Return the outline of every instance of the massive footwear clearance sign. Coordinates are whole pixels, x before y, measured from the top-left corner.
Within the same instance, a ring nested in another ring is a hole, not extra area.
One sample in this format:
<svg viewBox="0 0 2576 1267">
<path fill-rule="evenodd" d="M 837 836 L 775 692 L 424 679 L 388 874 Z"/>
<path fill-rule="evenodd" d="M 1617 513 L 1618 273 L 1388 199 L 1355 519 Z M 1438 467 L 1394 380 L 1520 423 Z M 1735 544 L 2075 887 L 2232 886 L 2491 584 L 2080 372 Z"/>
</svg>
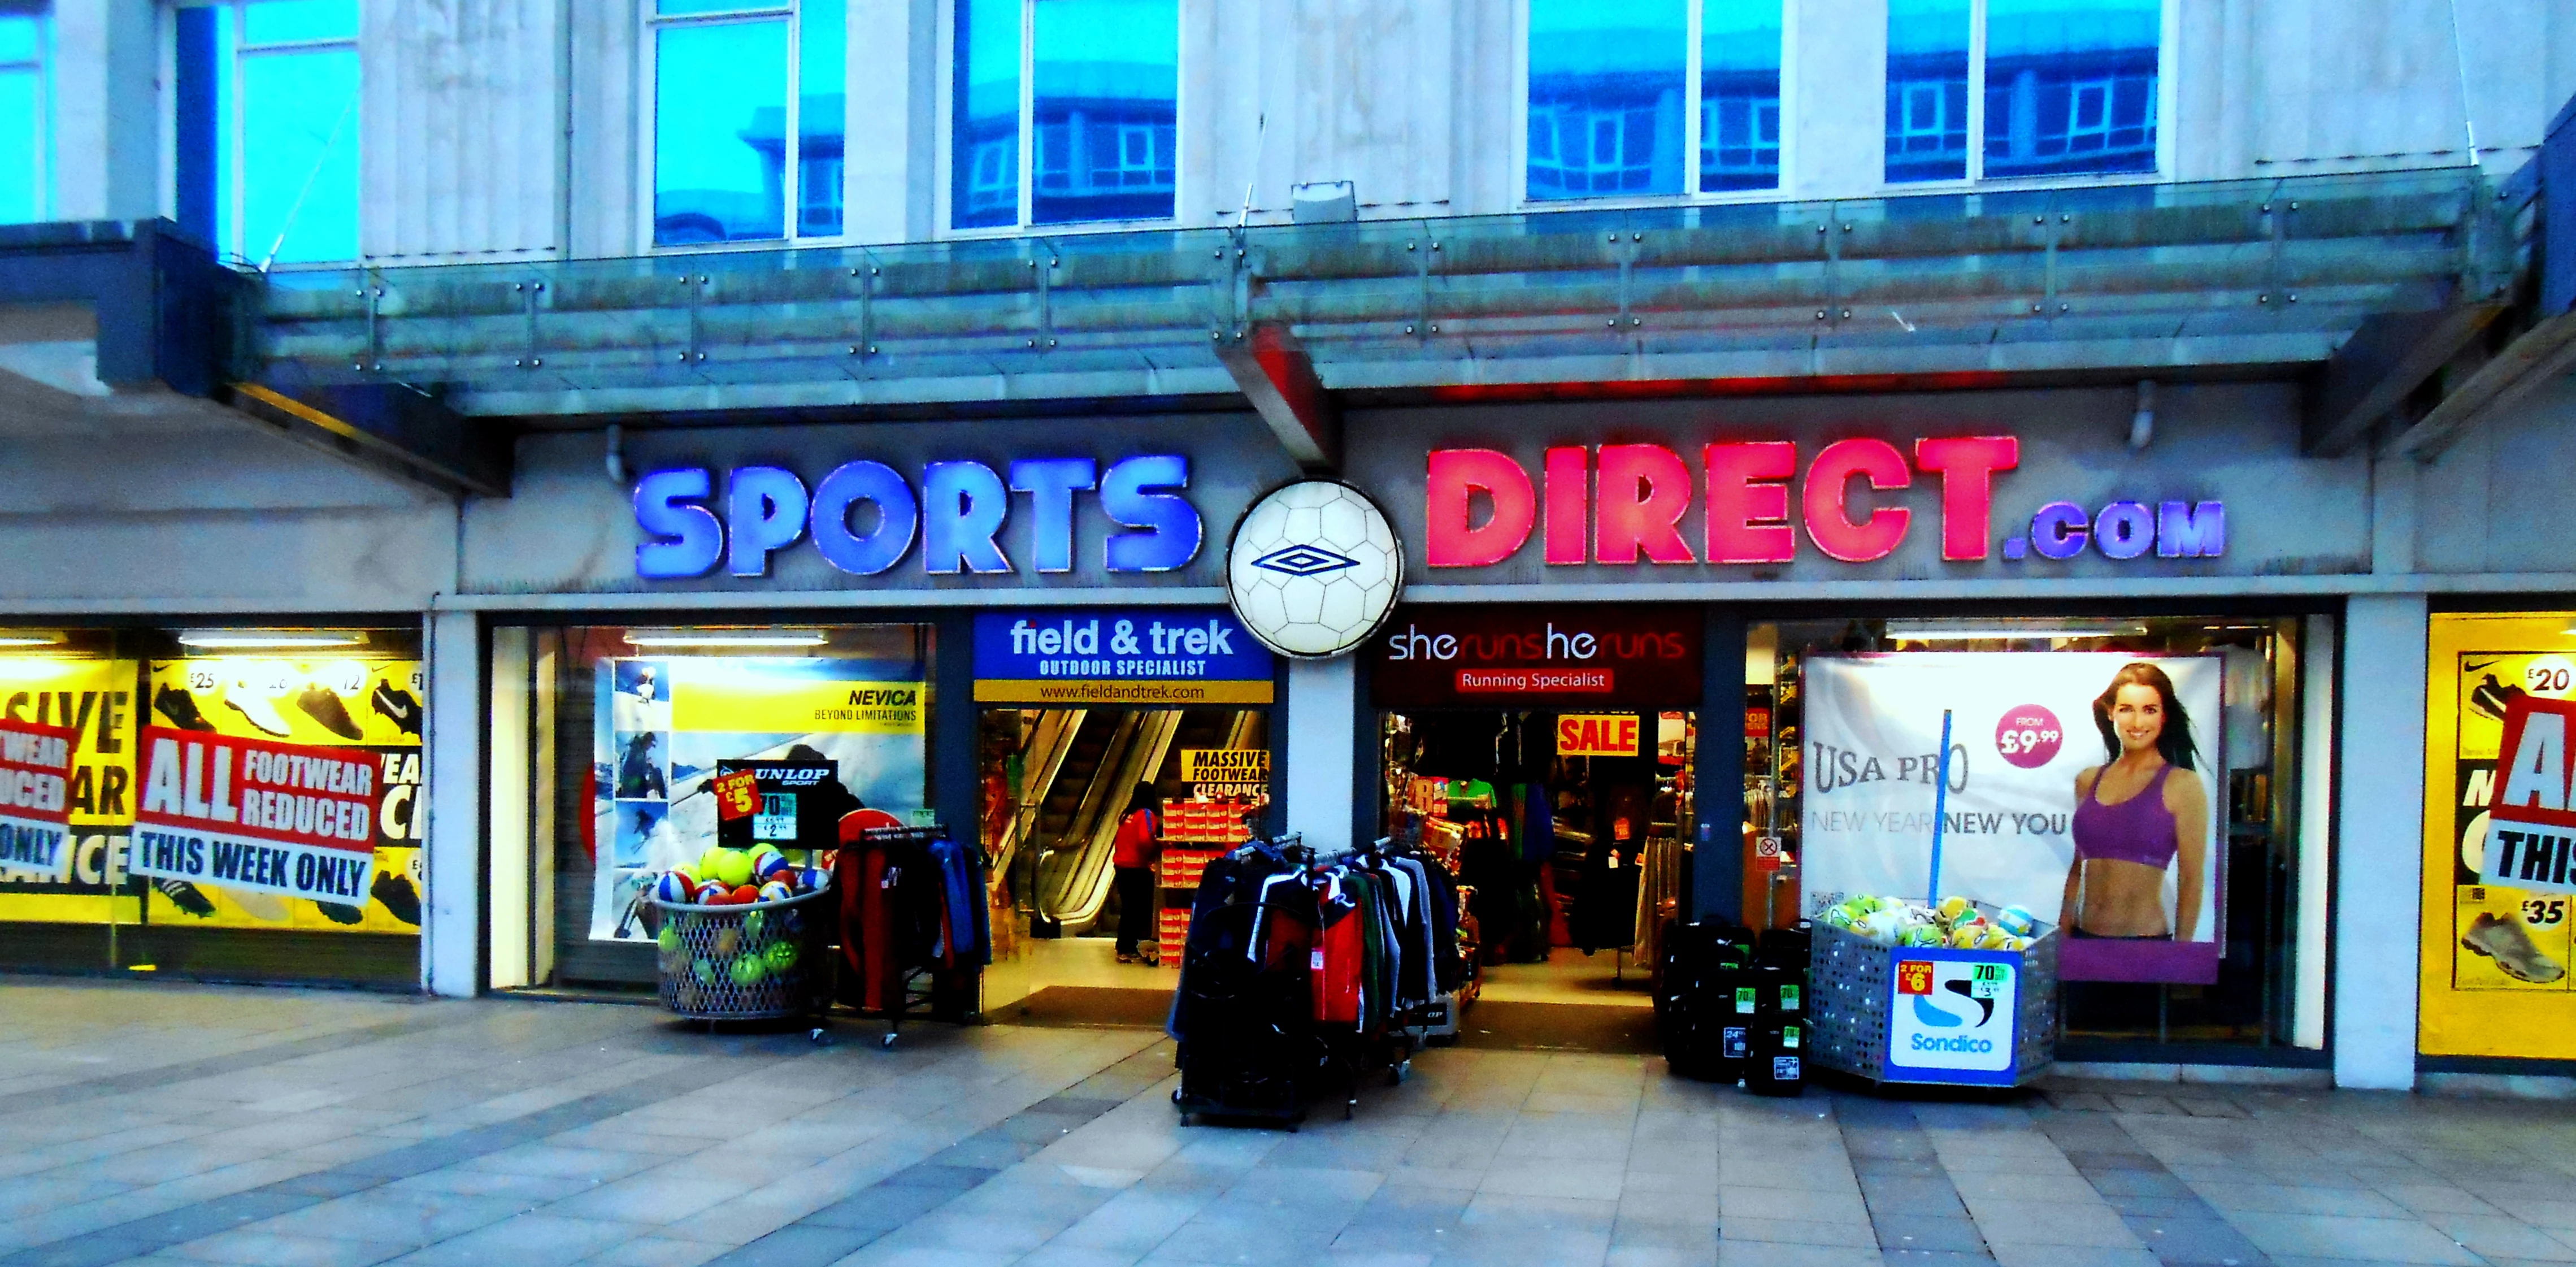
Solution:
<svg viewBox="0 0 2576 1267">
<path fill-rule="evenodd" d="M 346 904 L 364 900 L 373 881 L 377 768 L 370 756 L 329 748 L 263 742 L 148 726 L 143 730 L 144 782 L 136 813 L 130 870 L 146 875 Z"/>
</svg>

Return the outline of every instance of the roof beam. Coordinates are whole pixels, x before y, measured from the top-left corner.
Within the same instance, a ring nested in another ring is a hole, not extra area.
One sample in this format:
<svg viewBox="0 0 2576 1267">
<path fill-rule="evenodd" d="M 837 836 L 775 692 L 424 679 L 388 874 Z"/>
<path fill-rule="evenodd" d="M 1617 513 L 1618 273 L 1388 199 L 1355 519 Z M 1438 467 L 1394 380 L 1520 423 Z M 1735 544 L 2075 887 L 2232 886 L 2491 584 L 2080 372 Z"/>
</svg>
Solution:
<svg viewBox="0 0 2576 1267">
<path fill-rule="evenodd" d="M 1319 379 L 1311 356 L 1284 325 L 1258 322 L 1218 347 L 1219 359 L 1270 428 L 1287 454 L 1309 473 L 1329 473 L 1337 469 L 1341 460 L 1342 437 L 1340 413 Z"/>
<path fill-rule="evenodd" d="M 2421 461 L 2430 461 L 2469 430 L 2495 415 L 2510 410 L 2539 387 L 2576 367 L 2576 312 L 2565 312 L 2545 320 L 2523 334 L 2470 375 L 2394 442 L 2394 451 Z"/>
<path fill-rule="evenodd" d="M 296 395 L 264 384 L 242 382 L 231 385 L 228 401 L 237 411 L 294 439 L 372 471 L 449 497 L 510 495 L 511 447 L 507 440 L 429 397 L 399 386 L 332 386 L 308 388 Z"/>
<path fill-rule="evenodd" d="M 2472 304 L 2426 313 L 2390 313 L 2367 318 L 2327 362 L 2310 401 L 2303 427 L 2303 447 L 2310 455 L 2325 457 L 2341 456 L 2367 437 L 2373 427 L 2466 347 L 2506 309 L 2503 304 Z"/>
</svg>

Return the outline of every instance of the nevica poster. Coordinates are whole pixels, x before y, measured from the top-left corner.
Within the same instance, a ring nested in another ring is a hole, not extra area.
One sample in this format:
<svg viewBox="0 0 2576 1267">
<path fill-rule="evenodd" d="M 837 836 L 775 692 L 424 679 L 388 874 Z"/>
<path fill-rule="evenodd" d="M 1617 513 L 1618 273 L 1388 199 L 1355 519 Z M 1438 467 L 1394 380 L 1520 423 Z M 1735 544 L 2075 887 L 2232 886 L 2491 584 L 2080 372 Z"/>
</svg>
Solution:
<svg viewBox="0 0 2576 1267">
<path fill-rule="evenodd" d="M 423 673 L 419 661 L 228 657 L 149 662 L 143 758 L 135 812 L 139 839 L 131 869 L 154 879 L 146 894 L 152 923 L 169 926 L 417 934 L 421 911 Z"/>
<path fill-rule="evenodd" d="M 716 843 L 718 814 L 707 784 L 724 761 L 832 761 L 841 783 L 861 806 L 903 815 L 924 805 L 927 698 L 921 668 L 916 662 L 863 659 L 670 657 L 605 659 L 597 667 L 595 724 L 594 895 L 590 936 L 612 940 L 645 875 L 691 862 Z"/>
<path fill-rule="evenodd" d="M 132 814 L 138 710 L 135 695 L 138 665 L 133 661 L 13 656 L 0 660 L 0 721 L 17 734 L 67 735 L 68 749 L 58 754 L 69 762 L 63 774 L 61 822 L 66 832 L 57 850 L 42 849 L 23 837 L 15 849 L 0 850 L 0 921 L 70 923 L 137 922 L 139 902 L 124 884 L 124 860 Z M 0 768 L 34 769 L 36 779 L 55 766 L 41 761 L 0 763 Z"/>
<path fill-rule="evenodd" d="M 2227 781 L 2219 742 L 2224 677 L 2219 656 L 2154 656 L 2084 652 L 1929 653 L 1812 658 L 1806 664 L 1807 784 L 1802 802 L 1805 890 L 1812 906 L 1834 893 L 1921 898 L 1927 886 L 1943 711 L 1953 713 L 1942 890 L 1999 906 L 2018 905 L 2061 927 L 2060 974 L 2070 980 L 2214 983 L 2222 944 L 2218 895 L 2224 891 L 2219 826 Z"/>
</svg>

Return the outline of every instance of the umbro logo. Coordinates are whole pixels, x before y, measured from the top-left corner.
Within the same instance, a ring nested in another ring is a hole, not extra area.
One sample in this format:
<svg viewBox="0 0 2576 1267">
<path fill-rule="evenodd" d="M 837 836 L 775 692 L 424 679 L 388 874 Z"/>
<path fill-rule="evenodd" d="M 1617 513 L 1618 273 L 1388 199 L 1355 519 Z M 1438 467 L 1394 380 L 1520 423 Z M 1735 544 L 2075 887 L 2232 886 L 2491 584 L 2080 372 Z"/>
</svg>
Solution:
<svg viewBox="0 0 2576 1267">
<path fill-rule="evenodd" d="M 1357 560 L 1311 545 L 1299 544 L 1280 548 L 1251 561 L 1252 566 L 1290 576 L 1307 577 L 1358 566 Z"/>
</svg>

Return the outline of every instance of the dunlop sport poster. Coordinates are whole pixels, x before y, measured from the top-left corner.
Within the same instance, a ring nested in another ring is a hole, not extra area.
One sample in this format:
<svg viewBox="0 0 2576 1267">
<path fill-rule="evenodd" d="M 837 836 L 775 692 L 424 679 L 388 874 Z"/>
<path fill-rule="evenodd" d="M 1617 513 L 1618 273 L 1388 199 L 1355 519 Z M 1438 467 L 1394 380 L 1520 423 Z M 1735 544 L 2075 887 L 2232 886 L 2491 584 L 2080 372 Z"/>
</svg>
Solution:
<svg viewBox="0 0 2576 1267">
<path fill-rule="evenodd" d="M 1806 895 L 1812 905 L 1835 893 L 1922 898 L 1927 884 L 1943 712 L 1953 714 L 1942 894 L 2023 907 L 2045 922 L 2078 926 L 2060 946 L 2060 975 L 2071 980 L 2209 983 L 2216 979 L 2223 934 L 2218 894 L 2225 892 L 2219 826 L 2227 783 L 2221 744 L 2222 657 L 2083 652 L 1912 652 L 1810 659 L 1806 666 L 1806 792 L 1801 805 Z M 2091 795 L 2106 763 L 2132 749 L 2142 788 Z"/>
<path fill-rule="evenodd" d="M 718 815 L 709 783 L 725 760 L 831 761 L 856 805 L 905 816 L 925 804 L 927 695 L 920 664 L 909 660 L 677 656 L 602 660 L 595 671 L 593 848 L 595 861 L 590 936 L 611 940 L 647 874 L 692 862 L 716 843 Z"/>
</svg>

